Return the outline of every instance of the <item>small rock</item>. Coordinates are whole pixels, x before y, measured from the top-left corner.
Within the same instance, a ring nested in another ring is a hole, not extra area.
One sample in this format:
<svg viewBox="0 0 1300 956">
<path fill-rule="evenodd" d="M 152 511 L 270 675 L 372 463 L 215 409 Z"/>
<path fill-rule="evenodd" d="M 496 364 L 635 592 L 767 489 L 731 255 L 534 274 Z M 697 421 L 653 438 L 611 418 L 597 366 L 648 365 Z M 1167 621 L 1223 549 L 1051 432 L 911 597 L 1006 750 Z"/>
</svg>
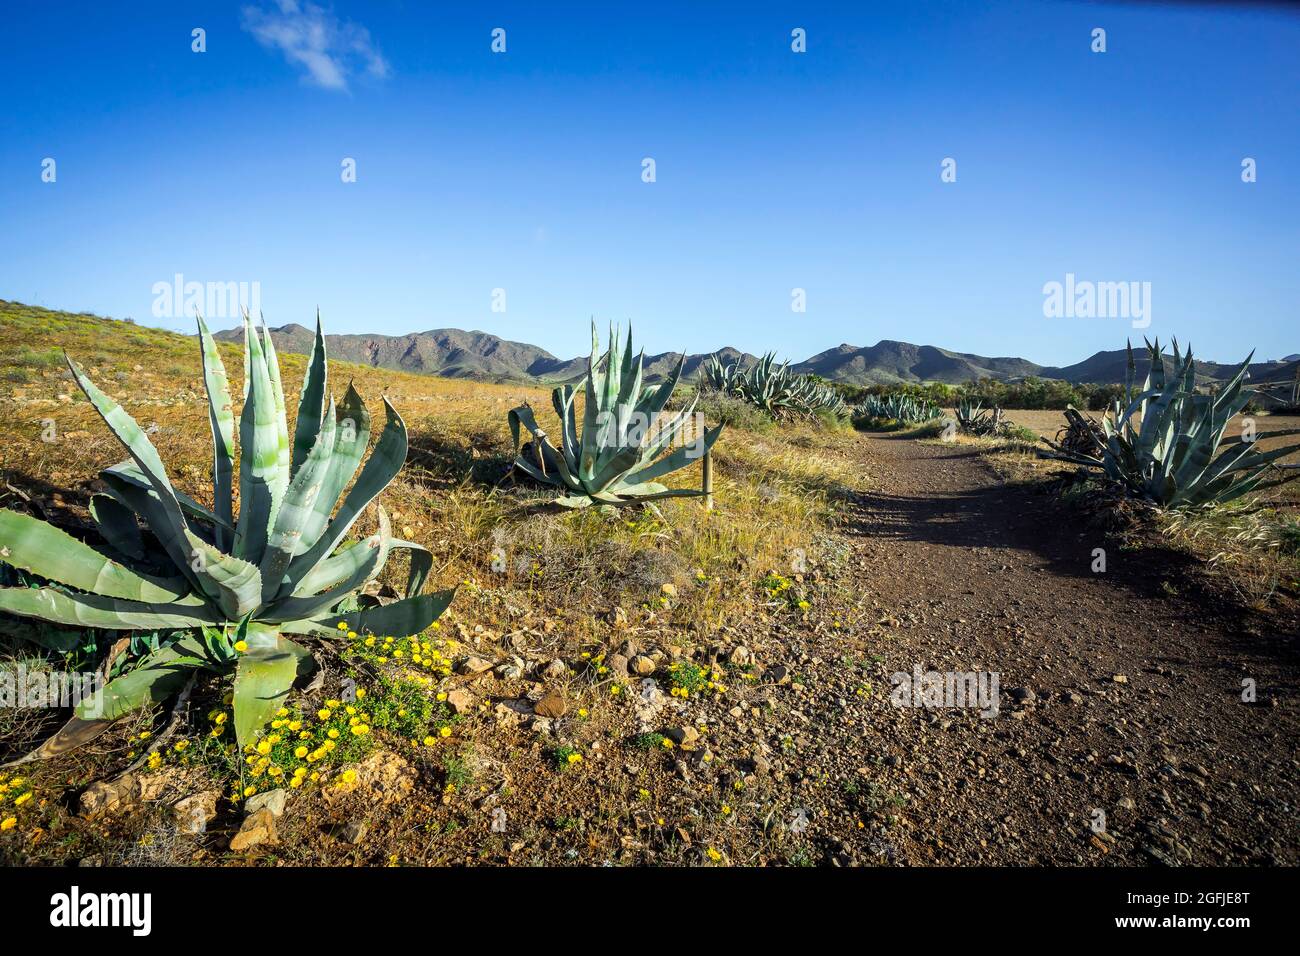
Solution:
<svg viewBox="0 0 1300 956">
<path fill-rule="evenodd" d="M 457 689 L 448 693 L 446 702 L 455 714 L 463 716 L 471 711 L 475 706 L 477 701 L 473 694 L 463 689 Z"/>
<path fill-rule="evenodd" d="M 779 685 L 788 684 L 791 680 L 788 668 L 783 665 L 774 665 L 765 669 L 762 674 L 762 680 L 766 683 L 771 683 Z"/>
<path fill-rule="evenodd" d="M 365 791 L 371 803 L 377 802 L 385 804 L 396 802 L 406 798 L 414 788 L 417 772 L 403 757 L 390 751 L 381 750 L 372 754 L 354 768 L 356 774 L 350 782 L 340 776 L 321 792 L 327 804 L 332 804 L 356 791 Z"/>
<path fill-rule="evenodd" d="M 341 840 L 351 844 L 360 844 L 368 833 L 369 823 L 363 819 L 353 819 L 344 824 L 340 829 L 338 835 Z"/>
<path fill-rule="evenodd" d="M 622 627 L 627 625 L 628 619 L 626 611 L 620 606 L 614 606 L 608 614 L 608 618 L 611 624 L 616 627 Z"/>
<path fill-rule="evenodd" d="M 485 672 L 492 667 L 492 662 L 485 658 L 475 655 L 468 655 L 457 662 L 455 668 L 457 673 L 469 675 L 477 675 Z"/>
<path fill-rule="evenodd" d="M 728 660 L 732 665 L 742 667 L 750 665 L 753 660 L 753 656 L 748 647 L 741 645 L 733 649 L 730 654 Z"/>
<path fill-rule="evenodd" d="M 279 818 L 284 814 L 287 795 L 287 791 L 282 788 L 275 789 L 256 794 L 248 799 L 245 808 L 246 814 L 251 814 L 262 808 L 269 809 L 274 817 Z"/>
<path fill-rule="evenodd" d="M 624 679 L 628 677 L 629 671 L 629 661 L 628 657 L 622 654 L 613 654 L 608 658 L 606 663 L 611 673 L 617 678 Z"/>
<path fill-rule="evenodd" d="M 563 661 L 557 658 L 552 660 L 543 666 L 539 672 L 540 676 L 545 679 L 557 679 L 563 677 L 567 671 L 567 667 Z"/>
<path fill-rule="evenodd" d="M 639 676 L 647 677 L 653 674 L 656 669 L 656 665 L 653 659 L 644 655 L 638 655 L 631 660 L 629 665 L 630 671 Z"/>
<path fill-rule="evenodd" d="M 691 746 L 699 740 L 699 733 L 693 726 L 687 725 L 683 725 L 669 728 L 665 731 L 665 735 L 675 743 L 681 746 Z"/>
<path fill-rule="evenodd" d="M 1015 703 L 1027 706 L 1033 705 L 1037 701 L 1037 696 L 1033 690 L 1025 687 L 1014 687 L 1007 690 L 1007 694 Z"/>
<path fill-rule="evenodd" d="M 1114 683 L 1121 684 L 1126 684 L 1130 681 L 1127 676 L 1122 674 L 1117 674 L 1112 677 Z"/>
<path fill-rule="evenodd" d="M 1127 811 L 1132 811 L 1136 809 L 1136 804 L 1132 797 L 1125 796 L 1119 799 L 1117 803 L 1118 807 Z"/>
<path fill-rule="evenodd" d="M 494 672 L 500 679 L 519 679 L 524 675 L 526 667 L 525 662 L 519 656 L 513 656 L 506 661 L 496 667 Z"/>
<path fill-rule="evenodd" d="M 676 597 L 678 592 L 674 583 L 667 582 L 662 585 L 661 590 L 664 596 L 671 598 Z"/>
<path fill-rule="evenodd" d="M 498 703 L 494 708 L 493 713 L 497 722 L 505 726 L 518 726 L 526 719 L 532 716 L 532 708 L 527 700 L 506 700 Z"/>
<path fill-rule="evenodd" d="M 128 773 L 110 781 L 99 781 L 87 788 L 82 794 L 80 800 L 80 814 L 87 818 L 93 818 L 103 815 L 127 812 L 139 804 L 137 780 L 133 774 Z"/>
<path fill-rule="evenodd" d="M 278 843 L 274 816 L 269 808 L 263 807 L 245 818 L 240 829 L 230 843 L 230 851 L 239 852 L 264 843 Z"/>
<path fill-rule="evenodd" d="M 189 835 L 195 835 L 205 832 L 208 823 L 216 816 L 216 807 L 221 794 L 216 790 L 208 790 L 183 799 L 174 804 L 172 808 L 178 832 Z"/>
<path fill-rule="evenodd" d="M 542 717 L 553 719 L 563 717 L 567 711 L 567 702 L 564 696 L 557 692 L 550 692 L 545 695 L 533 705 L 533 712 Z"/>
</svg>

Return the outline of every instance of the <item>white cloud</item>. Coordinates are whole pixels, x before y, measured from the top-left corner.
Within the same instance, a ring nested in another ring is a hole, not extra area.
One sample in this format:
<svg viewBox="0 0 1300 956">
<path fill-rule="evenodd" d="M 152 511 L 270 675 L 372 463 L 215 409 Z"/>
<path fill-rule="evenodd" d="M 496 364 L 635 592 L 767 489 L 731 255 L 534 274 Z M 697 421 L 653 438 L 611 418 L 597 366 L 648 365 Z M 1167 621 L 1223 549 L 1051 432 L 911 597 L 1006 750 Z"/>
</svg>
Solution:
<svg viewBox="0 0 1300 956">
<path fill-rule="evenodd" d="M 361 73 L 382 79 L 391 72 L 388 63 L 373 43 L 367 30 L 359 25 L 338 19 L 332 12 L 312 3 L 295 0 L 276 0 L 275 6 L 266 8 L 247 6 L 243 8 L 243 27 L 264 47 L 279 51 L 289 63 L 303 69 L 303 81 L 328 89 L 347 91 L 349 76 Z"/>
</svg>

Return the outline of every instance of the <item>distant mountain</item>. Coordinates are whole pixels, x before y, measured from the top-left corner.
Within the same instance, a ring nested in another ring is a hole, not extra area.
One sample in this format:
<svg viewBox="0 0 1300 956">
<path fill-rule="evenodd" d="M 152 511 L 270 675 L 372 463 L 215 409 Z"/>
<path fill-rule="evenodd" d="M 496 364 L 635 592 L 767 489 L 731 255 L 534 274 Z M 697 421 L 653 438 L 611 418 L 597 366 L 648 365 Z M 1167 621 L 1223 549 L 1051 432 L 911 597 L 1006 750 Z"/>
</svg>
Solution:
<svg viewBox="0 0 1300 956">
<path fill-rule="evenodd" d="M 398 336 L 370 334 L 326 334 L 328 355 L 342 361 L 427 374 L 498 381 L 565 378 L 572 374 L 571 364 L 535 346 L 506 340 L 483 332 L 452 329 L 438 329 Z M 278 352 L 310 354 L 315 334 L 303 325 L 291 324 L 270 330 Z M 223 341 L 242 342 L 243 330 L 238 328 L 216 333 L 214 337 Z"/>
<path fill-rule="evenodd" d="M 586 372 L 587 356 L 563 360 L 536 346 L 507 340 L 479 331 L 439 329 L 397 336 L 371 334 L 325 335 L 330 356 L 343 361 L 427 374 L 492 381 L 561 383 L 579 381 Z M 795 372 L 815 374 L 825 379 L 859 385 L 937 382 L 955 384 L 982 378 L 1008 381 L 1031 376 L 1062 379 L 1075 383 L 1115 383 L 1124 381 L 1127 358 L 1125 350 L 1102 351 L 1074 365 L 1059 367 L 1043 366 L 1019 357 L 989 357 L 884 339 L 870 348 L 842 344 L 791 366 Z M 313 331 L 301 325 L 291 324 L 270 330 L 278 351 L 309 354 L 314 338 Z M 1300 363 L 1300 354 L 1278 361 L 1253 363 L 1249 370 L 1252 382 L 1292 380 Z M 645 380 L 650 383 L 667 375 L 681 357 L 681 353 L 671 352 L 645 356 Z M 1208 382 L 1228 378 L 1236 366 L 1197 361 L 1198 380 Z M 683 380 L 694 381 L 710 354 L 692 354 L 685 356 Z M 752 364 L 756 357 L 727 346 L 716 353 L 724 363 Z M 219 340 L 241 342 L 242 328 L 215 333 Z M 1146 357 L 1143 349 L 1135 350 L 1139 374 L 1145 374 Z"/>
<path fill-rule="evenodd" d="M 1127 350 L 1099 351 L 1081 362 L 1065 367 L 1044 367 L 1037 373 L 1040 377 L 1062 379 L 1075 383 L 1123 383 L 1127 367 Z M 1294 377 L 1300 358 L 1273 362 L 1253 362 L 1248 369 L 1249 382 L 1278 381 Z M 1197 382 L 1206 383 L 1228 379 L 1236 370 L 1236 365 L 1196 360 Z M 1135 349 L 1134 355 L 1138 377 L 1144 376 L 1147 368 L 1147 357 L 1144 349 Z M 1171 366 L 1172 356 L 1166 353 L 1166 368 Z"/>
<path fill-rule="evenodd" d="M 578 382 L 586 372 L 587 357 L 563 360 L 536 346 L 505 340 L 485 332 L 454 329 L 439 329 L 397 336 L 370 334 L 325 334 L 327 350 L 331 358 L 347 362 L 447 377 L 497 381 Z M 309 354 L 314 342 L 314 332 L 298 323 L 271 329 L 272 339 L 278 352 Z M 647 383 L 667 376 L 682 354 L 671 352 L 645 356 L 644 375 Z M 683 377 L 692 381 L 709 354 L 686 355 Z M 724 362 L 753 362 L 755 357 L 728 347 L 717 353 Z M 243 327 L 214 333 L 216 340 L 242 343 Z"/>
<path fill-rule="evenodd" d="M 994 358 L 955 352 L 932 346 L 919 346 L 897 341 L 883 340 L 874 346 L 863 348 L 845 344 L 819 354 L 791 368 L 801 373 L 813 373 L 827 379 L 861 385 L 932 382 L 955 384 L 985 377 L 1007 379 L 1039 374 L 1041 367 L 1025 359 L 1004 357 Z"/>
</svg>

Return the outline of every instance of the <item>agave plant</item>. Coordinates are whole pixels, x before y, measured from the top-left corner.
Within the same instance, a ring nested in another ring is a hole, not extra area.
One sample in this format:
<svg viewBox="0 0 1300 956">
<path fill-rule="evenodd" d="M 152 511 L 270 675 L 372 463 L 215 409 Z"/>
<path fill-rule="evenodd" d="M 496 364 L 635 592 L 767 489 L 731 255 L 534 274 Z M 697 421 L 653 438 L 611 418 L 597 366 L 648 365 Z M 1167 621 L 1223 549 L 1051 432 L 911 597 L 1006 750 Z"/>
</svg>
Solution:
<svg viewBox="0 0 1300 956">
<path fill-rule="evenodd" d="M 1102 423 L 1106 441 L 1099 454 L 1091 455 L 1059 451 L 1057 457 L 1100 470 L 1135 496 L 1169 508 L 1226 503 L 1252 491 L 1268 489 L 1300 476 L 1300 472 L 1265 481 L 1273 462 L 1300 449 L 1300 443 L 1263 452 L 1254 447 L 1258 439 L 1300 434 L 1300 428 L 1224 438 L 1229 424 L 1253 396 L 1243 386 L 1253 351 L 1224 385 L 1214 394 L 1197 393 L 1191 348 L 1181 356 L 1175 339 L 1171 374 L 1166 368 L 1158 338 L 1154 345 L 1148 342 L 1149 370 L 1140 388 L 1135 387 L 1135 364 L 1130 344 L 1123 402 L 1117 399 Z"/>
<path fill-rule="evenodd" d="M 723 364 L 716 353 L 709 357 L 702 370 L 701 384 L 702 390 L 720 392 L 726 394 L 735 394 L 737 388 L 738 374 L 738 363 Z"/>
<path fill-rule="evenodd" d="M 942 413 L 938 406 L 926 399 L 920 399 L 904 393 L 896 392 L 883 395 L 867 395 L 863 402 L 854 408 L 854 418 L 860 420 L 891 420 L 903 423 L 919 423 L 929 421 Z"/>
<path fill-rule="evenodd" d="M 516 454 L 515 467 L 541 482 L 557 486 L 568 492 L 555 500 L 561 507 L 580 508 L 596 503 L 618 505 L 664 498 L 704 495 L 704 490 L 670 489 L 654 480 L 682 468 L 709 451 L 723 428 L 706 429 L 701 439 L 665 454 L 694 414 L 695 400 L 678 413 L 662 421 L 664 409 L 680 378 L 684 355 L 671 374 L 656 386 L 642 388 L 644 353 L 634 354 L 630 327 L 624 348 L 619 347 L 617 326 L 611 328 L 609 349 L 600 357 L 598 337 L 593 322 L 591 355 L 585 383 L 585 403 L 581 433 L 576 419 L 576 390 L 568 384 L 553 389 L 552 401 L 561 426 L 560 448 L 554 447 L 538 424 L 530 404 L 525 404 L 509 411 L 508 419 Z M 520 450 L 521 425 L 532 435 L 531 449 Z"/>
<path fill-rule="evenodd" d="M 422 546 L 392 537 L 388 515 L 378 506 L 378 532 L 357 543 L 345 541 L 356 520 L 401 469 L 409 447 L 405 424 L 385 399 L 386 425 L 362 469 L 371 429 L 370 413 L 351 384 L 339 406 L 328 396 L 325 345 L 319 320 L 292 435 L 288 428 L 278 363 L 269 331 L 258 334 L 246 314 L 244 329 L 244 396 L 239 425 L 238 517 L 235 513 L 234 415 L 223 360 L 201 317 L 198 326 L 213 445 L 213 509 L 174 489 L 155 446 L 130 415 L 67 360 L 75 381 L 131 457 L 100 473 L 108 493 L 93 495 L 89 509 L 104 546 L 92 546 L 47 523 L 14 511 L 0 510 L 0 560 L 50 582 L 44 586 L 0 588 L 0 612 L 74 627 L 172 632 L 170 637 L 76 708 L 72 721 L 54 740 L 83 742 L 129 711 L 168 698 L 200 670 L 234 674 L 234 724 L 242 747 L 285 700 L 297 676 L 313 667 L 309 650 L 284 635 L 337 634 L 340 627 L 395 636 L 420 633 L 451 603 L 452 591 L 420 595 L 432 558 Z M 405 598 L 384 606 L 359 609 L 357 594 L 380 573 L 395 548 L 412 552 Z"/>
<path fill-rule="evenodd" d="M 1072 405 L 1067 405 L 1064 414 L 1067 424 L 1058 430 L 1054 441 L 1042 436 L 1042 441 L 1057 452 L 1066 452 L 1095 458 L 1101 454 L 1105 446 L 1106 436 L 1102 426 L 1090 416 L 1086 416 Z"/>
<path fill-rule="evenodd" d="M 962 399 L 955 408 L 956 423 L 959 430 L 967 434 L 984 437 L 1000 435 L 1007 430 L 1008 424 L 1004 419 L 1002 409 L 996 406 L 991 409 L 982 408 L 981 402 Z"/>
<path fill-rule="evenodd" d="M 842 414 L 847 413 L 847 407 L 838 391 L 810 375 L 797 375 L 789 370 L 789 363 L 776 364 L 775 353 L 769 352 L 747 370 L 741 368 L 738 362 L 724 365 L 715 353 L 704 367 L 701 379 L 701 388 L 734 396 L 756 406 L 776 418 L 790 414 L 813 415 L 820 411 Z"/>
</svg>

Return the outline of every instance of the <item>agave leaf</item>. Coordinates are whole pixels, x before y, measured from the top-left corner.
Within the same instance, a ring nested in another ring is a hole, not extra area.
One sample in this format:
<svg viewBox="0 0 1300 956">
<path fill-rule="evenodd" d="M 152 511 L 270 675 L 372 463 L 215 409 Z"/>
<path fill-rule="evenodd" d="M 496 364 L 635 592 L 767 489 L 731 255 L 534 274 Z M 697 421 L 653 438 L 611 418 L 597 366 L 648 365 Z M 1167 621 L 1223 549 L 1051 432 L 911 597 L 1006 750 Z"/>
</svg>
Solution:
<svg viewBox="0 0 1300 956">
<path fill-rule="evenodd" d="M 293 478 L 277 514 L 275 525 L 268 538 L 267 546 L 260 567 L 262 578 L 262 603 L 269 603 L 280 594 L 287 583 L 286 572 L 302 538 L 303 529 L 310 517 L 317 498 L 328 475 L 337 433 L 334 405 L 331 401 L 324 428 L 320 429 L 310 454 Z"/>
<path fill-rule="evenodd" d="M 311 619 L 334 606 L 378 575 L 386 562 L 391 545 L 391 527 L 386 511 L 380 505 L 378 509 L 379 531 L 364 542 L 347 550 L 354 561 L 349 574 L 330 590 L 307 596 L 294 596 L 281 600 L 260 615 L 259 619 L 274 623 L 292 620 Z"/>
<path fill-rule="evenodd" d="M 38 760 L 46 760 L 74 751 L 100 736 L 110 728 L 112 722 L 100 720 L 86 720 L 73 716 L 61 728 L 34 750 L 19 758 L 0 765 L 0 770 Z"/>
<path fill-rule="evenodd" d="M 261 575 L 257 566 L 232 555 L 228 555 L 199 538 L 187 529 L 185 533 L 191 549 L 191 570 L 195 573 L 201 588 L 217 605 L 228 619 L 239 620 L 260 607 L 263 587 Z"/>
<path fill-rule="evenodd" d="M 308 550 L 294 559 L 290 566 L 289 576 L 293 581 L 301 578 L 334 550 L 343 539 L 361 512 L 391 481 L 400 470 L 405 461 L 408 448 L 408 438 L 405 424 L 393 406 L 385 399 L 386 425 L 366 464 L 341 505 L 338 512 L 318 541 Z"/>
<path fill-rule="evenodd" d="M 215 544 L 224 551 L 231 547 L 230 532 L 233 522 L 234 415 L 226 371 L 218 348 L 201 316 L 197 320 L 200 338 L 205 387 L 208 396 L 210 425 L 213 442 L 213 469 L 214 511 L 219 523 L 215 530 Z"/>
<path fill-rule="evenodd" d="M 239 636 L 246 643 L 247 649 L 238 659 L 233 695 L 234 722 L 237 740 L 241 750 L 251 742 L 256 732 L 268 723 L 287 697 L 297 677 L 310 671 L 314 666 L 310 651 L 283 637 L 274 629 L 247 622 Z"/>
<path fill-rule="evenodd" d="M 597 436 L 600 413 L 599 396 L 601 392 L 603 377 L 598 367 L 599 361 L 598 353 L 599 345 L 594 319 L 591 326 L 592 334 L 592 351 L 590 356 L 585 385 L 586 393 L 582 434 L 580 438 L 579 467 L 575 477 L 584 484 L 592 478 L 595 472 L 597 457 L 600 450 Z"/>
<path fill-rule="evenodd" d="M 139 630 L 182 629 L 218 623 L 223 619 L 215 610 L 202 605 L 177 602 L 169 604 L 147 604 L 90 594 L 69 594 L 50 587 L 40 588 L 0 588 L 0 611 L 76 627 L 92 627 L 114 630 Z"/>
<path fill-rule="evenodd" d="M 634 484 L 653 480 L 658 477 L 678 470 L 701 458 L 710 451 L 722 430 L 722 425 L 706 431 L 702 439 L 703 451 L 689 444 L 677 449 L 670 454 L 628 476 L 627 481 Z"/>
<path fill-rule="evenodd" d="M 150 603 L 168 604 L 186 596 L 189 590 L 182 579 L 158 579 L 139 574 L 112 560 L 65 532 L 41 520 L 10 510 L 0 509 L 0 538 L 5 562 L 59 583 L 105 597 Z"/>
<path fill-rule="evenodd" d="M 371 428 L 371 418 L 364 402 L 350 382 L 348 389 L 336 413 L 336 431 L 333 451 L 326 476 L 302 529 L 302 535 L 295 552 L 295 557 L 316 545 L 328 526 L 331 513 L 359 467 L 368 445 Z"/>
<path fill-rule="evenodd" d="M 143 542 L 135 513 L 108 494 L 93 494 L 89 503 L 89 512 L 100 534 L 113 549 L 132 559 L 139 560 L 144 558 Z"/>
<path fill-rule="evenodd" d="M 398 637 L 403 637 L 421 633 L 440 617 L 453 600 L 455 588 L 449 590 L 408 598 L 385 605 L 322 619 L 318 623 L 319 629 L 326 631 L 336 630 L 339 623 L 347 624 L 350 629 L 358 633 Z"/>
<path fill-rule="evenodd" d="M 321 429 L 327 391 L 327 365 L 326 346 L 318 309 L 315 337 L 301 391 L 292 449 L 291 478 L 295 476 L 315 445 L 317 434 Z"/>
<path fill-rule="evenodd" d="M 160 501 L 149 478 L 141 471 L 134 461 L 127 459 L 100 472 L 101 479 L 110 473 L 142 490 L 150 493 L 155 500 Z M 222 526 L 222 521 L 214 512 L 182 492 L 173 488 L 171 493 L 179 505 L 182 513 L 188 517 L 215 526 Z M 193 521 L 187 521 L 188 526 L 197 531 L 201 528 Z M 233 526 L 226 525 L 227 529 L 233 532 Z M 151 531 L 154 525 L 150 524 Z"/>
<path fill-rule="evenodd" d="M 181 542 L 186 524 L 181 508 L 158 453 L 143 431 L 129 414 L 91 382 L 69 357 L 67 362 L 78 385 L 113 433 L 125 447 L 159 503 L 156 513 L 150 516 L 150 528 L 156 536 L 163 540 L 173 558 L 185 550 Z"/>
<path fill-rule="evenodd" d="M 577 436 L 575 403 L 576 393 L 570 385 L 561 385 L 553 390 L 552 397 L 553 406 L 561 423 L 561 447 L 569 473 L 577 474 L 580 451 Z"/>
<path fill-rule="evenodd" d="M 248 344 L 250 367 L 249 373 L 250 385 L 241 415 L 240 430 L 240 510 L 235 536 L 234 555 L 254 564 L 259 563 L 265 548 L 268 531 L 272 527 L 279 504 L 276 494 L 280 473 L 279 459 L 280 449 L 275 401 L 265 355 L 258 335 L 245 315 L 245 340 Z"/>
<path fill-rule="evenodd" d="M 309 597 L 334 586 L 346 579 L 369 559 L 369 549 L 359 542 L 349 547 L 344 547 L 321 562 L 298 581 L 291 595 L 293 597 Z"/>
<path fill-rule="evenodd" d="M 433 557 L 431 552 L 421 545 L 401 539 L 393 539 L 390 546 L 394 550 L 406 550 L 410 552 L 408 577 L 404 597 L 409 598 L 414 597 L 420 594 L 432 568 Z"/>
<path fill-rule="evenodd" d="M 278 360 L 270 330 L 262 320 L 263 347 L 275 410 L 275 422 L 277 434 L 277 453 L 278 475 L 275 483 L 276 491 L 275 500 L 280 501 L 290 481 L 291 467 L 291 449 L 286 418 L 287 412 Z"/>
<path fill-rule="evenodd" d="M 75 718 L 85 721 L 111 722 L 145 706 L 160 703 L 180 689 L 196 669 L 208 663 L 202 643 L 192 636 L 187 636 L 148 655 L 131 671 L 107 683 L 103 688 L 80 702 L 74 710 Z"/>
<path fill-rule="evenodd" d="M 597 494 L 610 488 L 614 485 L 636 465 L 640 457 L 640 449 L 628 445 L 620 449 L 606 461 L 591 479 L 582 483 L 585 490 L 590 494 Z"/>
<path fill-rule="evenodd" d="M 162 503 L 147 484 L 143 487 L 111 469 L 99 473 L 111 497 L 125 508 L 141 516 L 150 530 L 160 543 L 175 568 L 197 589 L 197 580 L 189 566 L 190 559 L 189 548 L 183 532 L 171 534 L 171 522 L 167 517 Z"/>
</svg>

